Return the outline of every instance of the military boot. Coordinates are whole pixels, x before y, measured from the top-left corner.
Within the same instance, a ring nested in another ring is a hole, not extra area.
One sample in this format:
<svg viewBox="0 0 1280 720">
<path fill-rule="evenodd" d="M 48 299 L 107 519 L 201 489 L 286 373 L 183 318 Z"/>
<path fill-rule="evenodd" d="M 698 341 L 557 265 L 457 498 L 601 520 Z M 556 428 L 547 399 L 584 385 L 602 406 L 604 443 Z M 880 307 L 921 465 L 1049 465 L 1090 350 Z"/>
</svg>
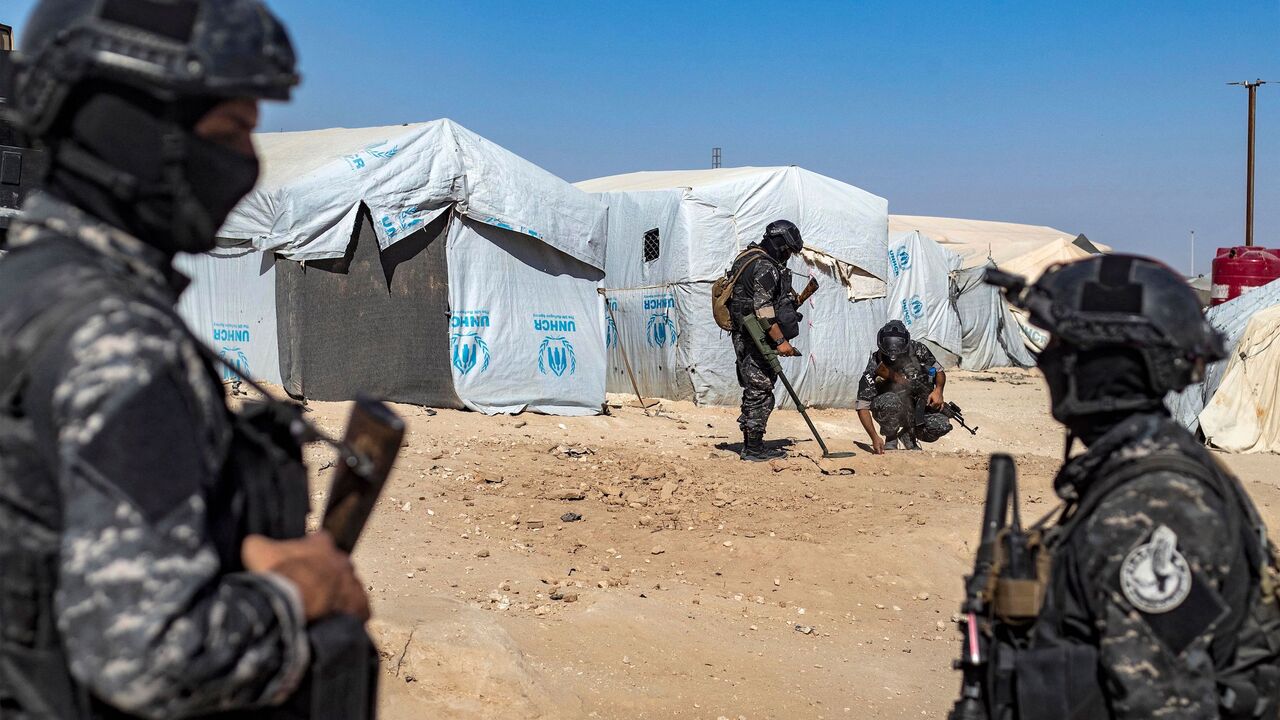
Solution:
<svg viewBox="0 0 1280 720">
<path fill-rule="evenodd" d="M 740 458 L 745 461 L 760 462 L 785 457 L 786 453 L 779 449 L 767 449 L 763 442 L 763 433 L 751 432 L 744 432 L 744 446 Z"/>
</svg>

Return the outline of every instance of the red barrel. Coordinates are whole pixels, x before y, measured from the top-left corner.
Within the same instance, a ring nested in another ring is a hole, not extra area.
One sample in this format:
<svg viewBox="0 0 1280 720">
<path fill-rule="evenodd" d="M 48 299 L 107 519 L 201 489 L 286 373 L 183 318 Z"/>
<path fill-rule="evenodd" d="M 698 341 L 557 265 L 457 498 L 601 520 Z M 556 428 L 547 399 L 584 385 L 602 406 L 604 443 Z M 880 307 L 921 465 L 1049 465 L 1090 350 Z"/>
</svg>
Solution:
<svg viewBox="0 0 1280 720">
<path fill-rule="evenodd" d="M 1280 278 L 1280 250 L 1245 246 L 1239 246 L 1230 248 L 1219 248 L 1212 264 L 1211 306 L 1221 304 Z"/>
</svg>

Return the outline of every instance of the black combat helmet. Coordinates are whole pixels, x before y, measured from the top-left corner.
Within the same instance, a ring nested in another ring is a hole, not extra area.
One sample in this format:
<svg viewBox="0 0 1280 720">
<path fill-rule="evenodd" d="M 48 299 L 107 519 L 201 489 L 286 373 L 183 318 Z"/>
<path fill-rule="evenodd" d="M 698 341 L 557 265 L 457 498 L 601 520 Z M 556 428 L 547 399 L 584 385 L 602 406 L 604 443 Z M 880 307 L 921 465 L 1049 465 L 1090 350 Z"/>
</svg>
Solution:
<svg viewBox="0 0 1280 720">
<path fill-rule="evenodd" d="M 76 86 L 91 79 L 133 87 L 166 101 L 187 97 L 288 99 L 292 88 L 299 83 L 294 50 L 282 23 L 258 0 L 42 0 L 30 15 L 15 62 L 18 67 L 16 101 L 12 104 L 11 117 L 32 136 L 43 136 L 59 116 Z"/>
<path fill-rule="evenodd" d="M 770 223 L 765 229 L 762 241 L 765 250 L 772 257 L 780 261 L 784 261 L 792 254 L 797 253 L 803 249 L 803 243 L 799 229 L 795 224 L 787 220 L 777 220 Z"/>
<path fill-rule="evenodd" d="M 1018 277 L 989 272 L 988 281 L 1003 287 L 1011 303 L 1028 311 L 1032 322 L 1051 334 L 1051 341 L 1037 361 L 1051 387 L 1054 417 L 1063 422 L 1098 413 L 1152 410 L 1161 407 L 1164 396 L 1203 379 L 1206 364 L 1226 357 L 1223 337 L 1206 321 L 1195 293 L 1177 274 L 1155 259 L 1119 254 L 1099 256 L 1053 267 L 1029 288 Z M 1130 352 L 1141 358 L 1145 387 L 1119 398 L 1084 392 L 1079 361 L 1085 354 L 1097 352 Z"/>
<path fill-rule="evenodd" d="M 49 159 L 46 185 L 53 194 L 100 218 L 112 218 L 124 230 L 168 254 L 211 250 L 218 227 L 259 178 L 257 159 L 203 138 L 195 130 L 200 118 L 222 102 L 233 99 L 285 100 L 298 82 L 293 48 L 283 26 L 259 0 L 41 0 L 30 17 L 17 61 L 16 98 L 8 115 L 46 151 Z"/>
<path fill-rule="evenodd" d="M 877 345 L 880 352 L 889 363 L 895 363 L 906 354 L 909 347 L 910 333 L 902 321 L 898 320 L 891 320 L 880 329 L 877 334 Z"/>
</svg>

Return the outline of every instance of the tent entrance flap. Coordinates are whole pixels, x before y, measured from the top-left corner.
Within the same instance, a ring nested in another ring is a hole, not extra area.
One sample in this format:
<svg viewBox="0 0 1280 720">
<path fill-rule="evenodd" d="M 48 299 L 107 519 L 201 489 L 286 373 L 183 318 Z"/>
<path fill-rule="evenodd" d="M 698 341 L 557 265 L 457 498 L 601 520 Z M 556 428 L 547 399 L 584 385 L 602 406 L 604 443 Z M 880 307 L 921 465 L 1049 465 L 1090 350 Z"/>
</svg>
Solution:
<svg viewBox="0 0 1280 720">
<path fill-rule="evenodd" d="M 291 394 L 318 400 L 346 400 L 363 393 L 397 402 L 460 409 L 464 406 L 455 392 L 450 366 L 448 303 L 448 274 L 445 241 L 450 215 L 445 213 L 423 229 L 382 250 L 367 215 L 360 219 L 344 257 L 305 263 L 283 260 L 277 261 L 277 300 L 282 379 Z"/>
</svg>

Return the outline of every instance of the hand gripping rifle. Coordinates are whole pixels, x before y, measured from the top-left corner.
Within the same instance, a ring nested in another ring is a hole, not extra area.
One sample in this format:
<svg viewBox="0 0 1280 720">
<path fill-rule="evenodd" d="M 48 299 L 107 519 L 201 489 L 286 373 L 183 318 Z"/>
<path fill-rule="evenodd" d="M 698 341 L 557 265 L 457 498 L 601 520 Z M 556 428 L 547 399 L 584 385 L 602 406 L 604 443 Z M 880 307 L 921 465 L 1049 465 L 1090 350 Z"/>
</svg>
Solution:
<svg viewBox="0 0 1280 720">
<path fill-rule="evenodd" d="M 1039 552 L 1039 533 L 1035 529 L 1029 534 L 1023 531 L 1017 499 L 1016 468 L 1012 457 L 997 453 L 991 459 L 980 541 L 976 554 L 973 573 L 965 578 L 965 599 L 961 607 L 962 656 L 954 665 L 963 672 L 961 692 L 947 720 L 1006 720 L 1008 709 L 1013 707 L 1012 669 L 1007 662 L 998 662 L 1001 648 L 1010 649 L 1021 644 L 1030 622 L 1038 613 L 1043 597 L 1046 553 Z"/>
<path fill-rule="evenodd" d="M 772 370 L 778 375 L 821 449 L 823 458 L 844 458 L 853 456 L 852 452 L 830 452 L 807 413 L 807 406 L 801 401 L 789 380 L 783 371 L 777 352 L 767 341 L 767 330 L 763 323 L 752 313 L 738 318 L 738 323 L 747 333 Z"/>
</svg>

